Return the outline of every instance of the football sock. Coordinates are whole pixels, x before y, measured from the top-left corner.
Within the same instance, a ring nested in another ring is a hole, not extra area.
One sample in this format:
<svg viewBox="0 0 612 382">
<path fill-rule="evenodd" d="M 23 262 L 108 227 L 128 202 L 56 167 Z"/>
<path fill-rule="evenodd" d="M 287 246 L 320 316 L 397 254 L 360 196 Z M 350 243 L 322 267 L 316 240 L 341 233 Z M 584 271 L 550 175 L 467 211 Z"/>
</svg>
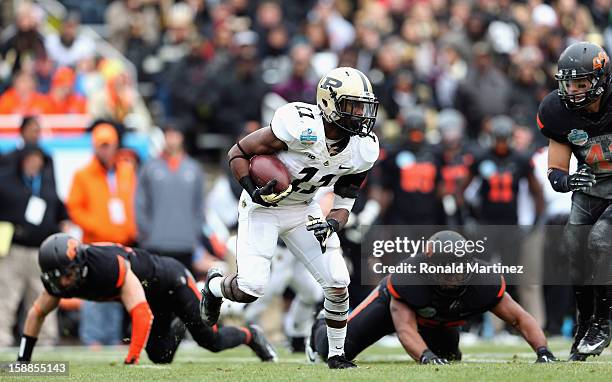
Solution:
<svg viewBox="0 0 612 382">
<path fill-rule="evenodd" d="M 599 319 L 603 319 L 608 320 L 610 315 L 610 300 L 608 297 L 608 291 L 611 287 L 604 285 L 594 285 L 595 299 L 595 317 Z"/>
<path fill-rule="evenodd" d="M 588 285 L 582 286 L 576 285 L 573 287 L 576 301 L 576 305 L 578 316 L 577 318 L 579 322 L 589 321 L 594 312 L 594 295 L 593 286 Z"/>
<path fill-rule="evenodd" d="M 211 280 L 210 280 L 208 285 L 210 291 L 214 296 L 219 297 L 224 297 L 221 290 L 221 285 L 223 281 L 224 277 L 216 277 Z"/>
<path fill-rule="evenodd" d="M 340 355 L 344 354 L 344 345 L 346 336 L 347 328 L 346 326 L 339 328 L 334 328 L 327 326 L 327 333 L 329 350 L 328 351 L 328 359 L 336 355 Z"/>
</svg>

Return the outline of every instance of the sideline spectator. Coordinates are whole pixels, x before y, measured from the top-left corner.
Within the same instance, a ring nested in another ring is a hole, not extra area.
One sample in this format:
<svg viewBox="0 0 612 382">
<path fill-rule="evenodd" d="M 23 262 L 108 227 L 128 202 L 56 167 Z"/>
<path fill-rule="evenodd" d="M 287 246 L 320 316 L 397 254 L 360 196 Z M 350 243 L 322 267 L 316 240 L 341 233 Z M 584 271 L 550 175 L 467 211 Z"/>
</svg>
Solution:
<svg viewBox="0 0 612 382">
<path fill-rule="evenodd" d="M 9 67 L 12 75 L 22 70 L 27 63 L 46 55 L 43 37 L 38 30 L 38 26 L 43 16 L 42 10 L 30 1 L 22 1 L 17 8 L 15 14 L 16 19 L 14 27 L 9 31 L 7 35 L 3 35 L 0 44 L 0 53 L 5 62 Z"/>
<path fill-rule="evenodd" d="M 290 78 L 274 87 L 273 91 L 282 97 L 288 102 L 302 102 L 315 103 L 315 90 L 317 81 L 312 79 L 311 64 L 312 57 L 314 52 L 311 46 L 307 44 L 298 44 L 291 49 L 291 57 L 292 69 Z"/>
<path fill-rule="evenodd" d="M 23 297 L 25 309 L 29 309 L 38 295 L 44 289 L 40 279 L 40 269 L 38 265 L 38 248 L 46 237 L 65 228 L 68 218 L 66 211 L 56 192 L 56 185 L 52 170 L 46 163 L 47 155 L 37 146 L 27 142 L 24 147 L 16 152 L 13 171 L 3 171 L 0 175 L 0 221 L 10 222 L 15 227 L 9 254 L 0 258 L 0 288 L 2 295 L 0 302 L 0 347 L 14 345 L 12 329 L 16 321 L 20 302 Z M 45 322 L 39 343 L 54 344 L 58 338 L 57 315 L 53 313 L 49 322 Z"/>
<path fill-rule="evenodd" d="M 80 18 L 78 14 L 74 13 L 69 13 L 62 23 L 60 30 L 60 34 L 53 34 L 46 36 L 45 45 L 48 55 L 60 66 L 69 66 L 74 67 L 81 60 L 94 55 L 95 43 L 90 37 L 80 33 Z"/>
<path fill-rule="evenodd" d="M 36 91 L 36 82 L 33 76 L 26 72 L 22 71 L 15 75 L 13 82 L 13 86 L 3 93 L 0 97 L 0 114 L 44 114 L 50 111 L 50 105 L 46 96 Z"/>
<path fill-rule="evenodd" d="M 50 94 L 48 98 L 50 103 L 49 114 L 83 114 L 87 112 L 87 104 L 85 98 L 79 95 L 74 92 L 75 74 L 71 68 L 67 67 L 60 67 L 56 72 L 53 77 Z"/>
<path fill-rule="evenodd" d="M 174 122 L 166 124 L 164 131 L 165 147 L 160 157 L 152 159 L 144 165 L 140 173 L 136 197 L 136 214 L 139 238 L 139 246 L 154 253 L 175 258 L 193 273 L 192 256 L 202 237 L 202 229 L 204 221 L 203 198 L 203 189 L 204 177 L 198 163 L 187 155 L 183 148 L 184 139 L 183 127 Z"/>
<path fill-rule="evenodd" d="M 135 164 L 126 157 L 122 160 L 117 157 L 119 141 L 116 129 L 108 123 L 102 123 L 93 128 L 92 137 L 94 149 L 94 156 L 90 163 L 75 174 L 66 203 L 70 215 L 74 223 L 82 228 L 84 243 L 101 242 L 113 242 L 128 246 L 133 244 L 136 238 L 136 227 L 133 204 L 136 186 L 136 175 Z M 85 345 L 112 345 L 120 343 L 123 309 L 120 303 L 99 303 L 87 301 L 82 306 L 81 315 L 80 338 Z"/>
</svg>

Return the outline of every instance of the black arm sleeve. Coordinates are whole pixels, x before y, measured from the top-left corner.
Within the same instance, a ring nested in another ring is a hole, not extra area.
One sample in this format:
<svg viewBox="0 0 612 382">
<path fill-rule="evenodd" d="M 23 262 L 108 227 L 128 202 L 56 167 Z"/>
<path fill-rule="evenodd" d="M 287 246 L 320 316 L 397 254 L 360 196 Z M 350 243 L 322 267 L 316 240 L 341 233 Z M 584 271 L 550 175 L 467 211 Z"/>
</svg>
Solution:
<svg viewBox="0 0 612 382">
<path fill-rule="evenodd" d="M 357 198 L 360 187 L 363 182 L 368 175 L 368 171 L 358 173 L 341 176 L 335 184 L 334 187 L 334 193 L 344 198 Z"/>
</svg>

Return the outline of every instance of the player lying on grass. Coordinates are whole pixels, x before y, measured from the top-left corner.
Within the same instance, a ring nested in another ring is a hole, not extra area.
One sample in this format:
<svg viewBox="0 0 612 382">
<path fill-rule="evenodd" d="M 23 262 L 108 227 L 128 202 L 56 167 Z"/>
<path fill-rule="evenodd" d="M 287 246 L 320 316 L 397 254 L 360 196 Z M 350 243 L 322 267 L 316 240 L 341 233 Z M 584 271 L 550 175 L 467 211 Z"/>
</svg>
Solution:
<svg viewBox="0 0 612 382">
<path fill-rule="evenodd" d="M 505 282 L 502 276 L 494 274 L 474 274 L 470 277 L 463 273 L 436 275 L 434 280 L 427 274 L 405 274 L 395 273 L 383 279 L 372 292 L 350 315 L 345 346 L 346 357 L 351 360 L 368 347 L 386 335 L 396 333 L 403 347 L 410 356 L 422 364 L 445 364 L 452 360 L 457 361 L 461 359 L 458 327 L 471 317 L 490 311 L 510 325 L 516 328 L 536 352 L 538 362 L 551 362 L 557 360 L 548 348 L 545 336 L 534 318 L 528 313 L 505 292 Z M 309 360 L 314 362 L 318 356 L 325 358 L 328 352 L 325 326 L 319 318 L 313 326 L 306 350 Z M 461 258 L 429 250 L 429 254 L 418 255 L 404 262 L 417 265 L 424 260 L 431 264 L 449 264 L 449 258 L 454 258 L 453 262 L 463 262 L 467 255 Z M 441 231 L 429 238 L 429 242 L 442 242 L 449 241 L 456 243 L 466 240 L 459 234 L 452 231 Z"/>
<path fill-rule="evenodd" d="M 79 297 L 83 299 L 101 301 L 120 300 L 130 314 L 132 322 L 132 335 L 128 354 L 125 360 L 125 364 L 137 364 L 144 346 L 151 362 L 170 364 L 187 328 L 198 345 L 215 352 L 246 344 L 264 361 L 276 360 L 276 353 L 259 328 L 252 326 L 247 328 L 225 327 L 209 327 L 202 322 L 199 311 L 200 294 L 190 273 L 182 264 L 173 258 L 157 256 L 140 249 L 134 249 L 111 243 L 95 245 L 85 245 L 66 234 L 55 234 L 46 239 L 40 247 L 39 264 L 42 270 L 41 278 L 45 288 L 28 313 L 24 328 L 18 357 L 18 361 L 30 361 L 37 336 L 47 314 L 57 307 L 61 298 Z"/>
</svg>

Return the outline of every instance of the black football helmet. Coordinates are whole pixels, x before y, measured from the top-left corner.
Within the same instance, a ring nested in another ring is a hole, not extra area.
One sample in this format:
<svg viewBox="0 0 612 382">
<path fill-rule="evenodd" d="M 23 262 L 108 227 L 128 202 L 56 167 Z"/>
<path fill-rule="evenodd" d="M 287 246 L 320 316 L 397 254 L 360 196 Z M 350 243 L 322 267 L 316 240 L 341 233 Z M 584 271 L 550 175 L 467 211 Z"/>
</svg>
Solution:
<svg viewBox="0 0 612 382">
<path fill-rule="evenodd" d="M 558 65 L 558 71 L 555 77 L 559 84 L 558 94 L 561 100 L 568 109 L 573 110 L 578 110 L 594 102 L 608 90 L 611 81 L 609 57 L 602 47 L 596 44 L 587 42 L 579 42 L 571 45 L 563 51 L 559 58 Z M 585 86 L 585 90 L 578 93 L 573 93 L 569 91 L 571 82 L 586 79 L 590 85 Z"/>
<path fill-rule="evenodd" d="M 427 241 L 425 254 L 427 263 L 431 265 L 442 266 L 464 264 L 470 263 L 473 259 L 473 254 L 467 250 L 466 245 L 467 241 L 465 237 L 459 233 L 451 230 L 444 230 L 436 233 L 430 237 Z M 464 268 L 464 271 L 455 273 L 432 273 L 428 275 L 435 281 L 434 290 L 440 294 L 451 296 L 457 296 L 463 294 L 471 277 L 471 272 L 466 272 Z"/>
<path fill-rule="evenodd" d="M 65 233 L 58 233 L 50 236 L 41 244 L 39 251 L 39 256 L 38 261 L 42 272 L 41 277 L 42 282 L 49 290 L 55 294 L 62 294 L 76 289 L 84 282 L 87 271 L 85 264 L 84 253 L 84 246 L 76 239 Z M 70 276 L 72 280 L 71 284 L 67 286 L 62 286 L 59 279 L 63 276 Z"/>
<path fill-rule="evenodd" d="M 402 113 L 403 119 L 402 131 L 403 131 L 404 138 L 413 143 L 420 143 L 424 141 L 425 136 L 426 124 L 426 120 L 425 111 L 421 108 L 412 108 L 406 112 Z"/>
<path fill-rule="evenodd" d="M 513 132 L 514 128 L 514 121 L 511 117 L 503 115 L 499 115 L 491 118 L 491 136 L 494 142 L 503 141 L 509 143 L 512 137 Z"/>
</svg>

